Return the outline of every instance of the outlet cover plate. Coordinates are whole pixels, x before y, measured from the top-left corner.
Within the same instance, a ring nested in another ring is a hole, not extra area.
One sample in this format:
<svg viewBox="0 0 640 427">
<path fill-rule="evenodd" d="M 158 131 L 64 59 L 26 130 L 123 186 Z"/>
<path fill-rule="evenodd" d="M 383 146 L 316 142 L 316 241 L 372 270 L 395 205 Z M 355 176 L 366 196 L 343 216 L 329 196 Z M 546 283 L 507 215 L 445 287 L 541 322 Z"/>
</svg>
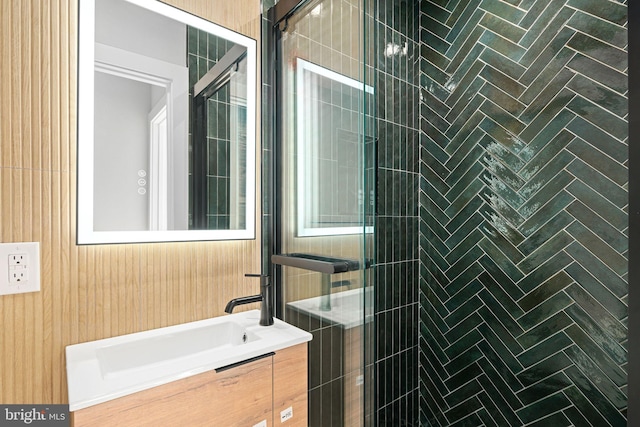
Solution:
<svg viewBox="0 0 640 427">
<path fill-rule="evenodd" d="M 40 291 L 40 269 L 39 242 L 17 242 L 15 243 L 0 243 L 0 295 L 5 295 Z M 10 256 L 20 254 L 25 255 L 25 263 L 21 268 L 26 268 L 27 272 L 26 276 L 27 280 L 12 283 L 9 279 L 10 275 L 10 269 L 16 266 L 10 266 Z"/>
</svg>

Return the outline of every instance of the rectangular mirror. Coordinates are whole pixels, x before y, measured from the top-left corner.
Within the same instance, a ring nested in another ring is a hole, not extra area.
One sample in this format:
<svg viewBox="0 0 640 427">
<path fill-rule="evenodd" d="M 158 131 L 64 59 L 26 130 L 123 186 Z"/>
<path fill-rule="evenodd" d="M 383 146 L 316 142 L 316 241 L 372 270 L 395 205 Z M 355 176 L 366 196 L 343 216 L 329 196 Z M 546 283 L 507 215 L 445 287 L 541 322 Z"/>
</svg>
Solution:
<svg viewBox="0 0 640 427">
<path fill-rule="evenodd" d="M 256 41 L 250 38 L 155 0 L 79 0 L 78 146 L 78 244 L 245 239 L 255 238 L 256 132 Z"/>
<path fill-rule="evenodd" d="M 296 63 L 296 100 L 297 204 L 297 237 L 306 237 L 355 234 L 363 233 L 363 191 L 368 192 L 367 199 L 373 201 L 375 180 L 373 176 L 375 169 L 374 157 L 375 141 L 371 136 L 365 134 L 363 143 L 361 112 L 363 101 L 372 104 L 374 91 L 373 87 L 298 57 Z M 373 233 L 373 224 L 365 224 L 365 232 Z M 362 175 L 360 162 L 364 157 L 367 161 Z"/>
</svg>

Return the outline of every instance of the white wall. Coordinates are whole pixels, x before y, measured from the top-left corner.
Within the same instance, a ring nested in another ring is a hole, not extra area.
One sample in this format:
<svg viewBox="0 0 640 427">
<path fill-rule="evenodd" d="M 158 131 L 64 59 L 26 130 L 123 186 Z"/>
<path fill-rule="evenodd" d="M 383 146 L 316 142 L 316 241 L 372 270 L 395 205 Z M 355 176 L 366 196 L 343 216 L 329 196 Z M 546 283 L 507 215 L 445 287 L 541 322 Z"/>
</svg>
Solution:
<svg viewBox="0 0 640 427">
<path fill-rule="evenodd" d="M 147 230 L 149 226 L 148 222 L 149 200 L 148 191 L 145 195 L 138 194 L 138 170 L 145 170 L 148 174 L 149 158 L 148 114 L 151 108 L 152 96 L 151 85 L 101 72 L 95 72 L 95 101 L 94 196 L 94 230 L 99 231 L 118 231 Z"/>
<path fill-rule="evenodd" d="M 188 79 L 187 64 L 186 25 L 121 0 L 96 0 L 96 27 L 95 42 L 110 46 L 184 68 L 183 78 L 174 81 L 172 88 L 173 111 L 171 120 L 172 130 L 172 140 L 170 150 L 169 181 L 170 179 L 168 225 L 170 229 L 188 229 Z M 109 104 L 101 105 L 99 111 L 96 100 L 96 129 L 100 126 L 113 126 L 103 118 L 99 117 Z M 166 78 L 172 67 L 155 67 L 152 73 L 159 77 Z M 103 97 L 104 102 L 112 102 L 113 108 L 118 108 L 125 100 L 116 101 L 111 97 Z M 159 98 L 165 90 L 154 86 L 153 95 Z M 114 80 L 96 80 L 96 90 L 102 84 L 111 84 Z M 95 229 L 98 229 L 97 209 L 94 215 Z M 119 147 L 123 150 L 129 149 L 130 145 Z M 145 136 L 144 142 L 148 145 L 148 137 Z M 98 184 L 93 190 L 98 194 Z M 96 146 L 104 142 L 96 140 Z M 142 169 L 149 170 L 149 166 L 145 165 Z M 113 117 L 113 112 L 106 117 Z"/>
<path fill-rule="evenodd" d="M 121 0 L 96 0 L 96 29 L 95 38 L 96 42 L 109 45 L 178 65 L 186 66 L 187 57 L 186 48 L 186 25 L 149 11 Z"/>
</svg>

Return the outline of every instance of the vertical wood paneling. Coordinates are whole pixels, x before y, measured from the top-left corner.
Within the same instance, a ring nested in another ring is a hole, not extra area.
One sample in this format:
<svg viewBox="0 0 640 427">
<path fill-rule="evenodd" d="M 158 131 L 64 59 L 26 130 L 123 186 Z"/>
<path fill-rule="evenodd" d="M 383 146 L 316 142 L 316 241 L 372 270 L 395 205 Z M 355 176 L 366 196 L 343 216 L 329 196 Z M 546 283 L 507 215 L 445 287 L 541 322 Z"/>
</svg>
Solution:
<svg viewBox="0 0 640 427">
<path fill-rule="evenodd" d="M 39 241 L 41 252 L 41 292 L 0 297 L 0 403 L 67 403 L 64 349 L 66 345 L 221 315 L 228 299 L 259 292 L 258 283 L 244 278 L 243 273 L 260 271 L 260 241 L 209 242 L 81 246 L 75 246 L 76 178 L 76 146 L 77 0 L 7 0 L 0 3 L 0 242 Z M 166 2 L 259 40 L 260 33 L 260 0 L 236 2 L 216 1 L 173 0 Z M 260 237 L 260 223 L 255 234 Z"/>
</svg>

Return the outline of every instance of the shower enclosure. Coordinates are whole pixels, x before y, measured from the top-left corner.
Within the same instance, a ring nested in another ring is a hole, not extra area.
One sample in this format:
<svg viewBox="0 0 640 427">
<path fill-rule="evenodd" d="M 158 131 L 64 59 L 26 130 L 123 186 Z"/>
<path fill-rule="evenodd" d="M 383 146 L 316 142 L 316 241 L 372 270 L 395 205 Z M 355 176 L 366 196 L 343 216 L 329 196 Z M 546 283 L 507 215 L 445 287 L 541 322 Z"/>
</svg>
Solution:
<svg viewBox="0 0 640 427">
<path fill-rule="evenodd" d="M 309 349 L 309 426 L 353 426 L 372 425 L 374 378 L 372 366 L 373 348 L 373 264 L 375 176 L 374 89 L 365 33 L 372 20 L 371 6 L 360 0 L 337 0 L 293 1 L 281 0 L 271 11 L 277 69 L 274 81 L 276 127 L 274 148 L 275 168 L 275 200 L 273 273 L 277 288 L 276 310 L 279 317 L 314 334 Z"/>
</svg>

